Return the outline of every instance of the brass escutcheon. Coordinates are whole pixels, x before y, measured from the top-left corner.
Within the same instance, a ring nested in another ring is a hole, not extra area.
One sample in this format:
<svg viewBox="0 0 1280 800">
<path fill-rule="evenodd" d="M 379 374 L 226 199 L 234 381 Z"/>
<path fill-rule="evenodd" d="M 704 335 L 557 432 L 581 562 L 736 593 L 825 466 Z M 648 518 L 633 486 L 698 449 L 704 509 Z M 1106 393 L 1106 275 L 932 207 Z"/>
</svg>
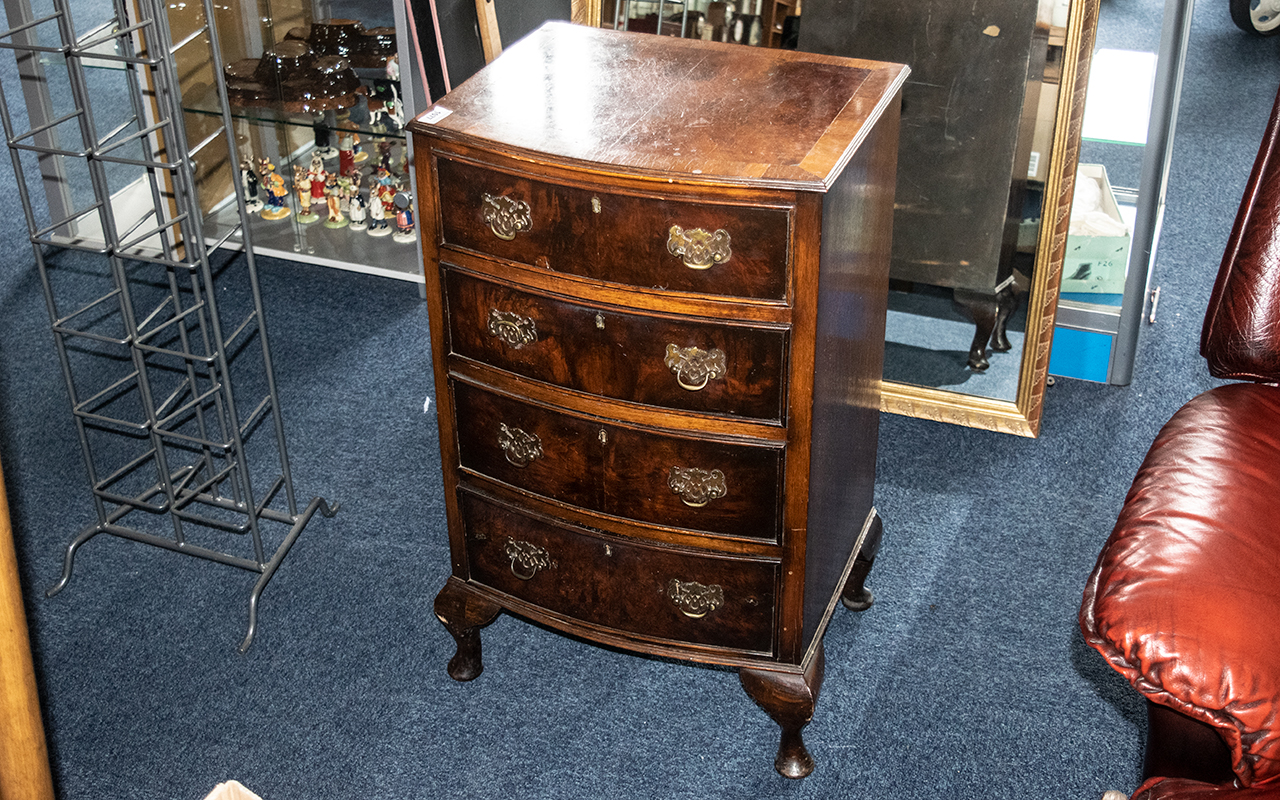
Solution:
<svg viewBox="0 0 1280 800">
<path fill-rule="evenodd" d="M 678 225 L 673 225 L 669 230 L 668 250 L 673 255 L 681 257 L 686 267 L 697 270 L 706 270 L 714 265 L 728 261 L 731 256 L 730 235 L 723 229 L 719 229 L 712 233 L 700 228 L 685 230 Z"/>
<path fill-rule="evenodd" d="M 504 452 L 505 457 L 511 464 L 522 468 L 543 455 L 540 438 L 517 427 L 512 427 L 500 422 L 497 444 Z"/>
<path fill-rule="evenodd" d="M 498 238 L 508 241 L 513 240 L 518 233 L 528 232 L 532 228 L 531 209 L 528 203 L 505 196 L 493 196 L 484 192 L 482 199 L 484 203 L 483 212 L 484 221 L 489 225 L 491 230 Z"/>
<path fill-rule="evenodd" d="M 679 385 L 687 390 L 696 391 L 703 389 L 710 380 L 723 378 L 727 372 L 725 353 L 716 347 L 708 351 L 695 347 L 678 348 L 675 344 L 667 344 L 664 363 L 676 375 Z"/>
<path fill-rule="evenodd" d="M 490 309 L 487 327 L 489 333 L 498 338 L 514 349 L 519 349 L 533 343 L 538 339 L 534 319 L 512 312 Z"/>
<path fill-rule="evenodd" d="M 541 570 L 554 568 L 557 564 L 550 557 L 548 551 L 529 542 L 508 538 L 504 549 L 511 562 L 511 570 L 518 579 L 526 581 L 531 579 Z"/>
<path fill-rule="evenodd" d="M 671 490 L 679 496 L 684 504 L 696 508 L 705 506 L 709 501 L 723 497 L 728 493 L 724 474 L 720 469 L 707 470 L 691 467 L 672 466 L 669 473 L 668 485 Z"/>
<path fill-rule="evenodd" d="M 724 594 L 721 586 L 714 584 L 708 586 L 692 581 L 687 582 L 672 578 L 667 585 L 666 594 L 683 614 L 691 618 L 700 618 L 717 609 L 724 604 Z"/>
</svg>

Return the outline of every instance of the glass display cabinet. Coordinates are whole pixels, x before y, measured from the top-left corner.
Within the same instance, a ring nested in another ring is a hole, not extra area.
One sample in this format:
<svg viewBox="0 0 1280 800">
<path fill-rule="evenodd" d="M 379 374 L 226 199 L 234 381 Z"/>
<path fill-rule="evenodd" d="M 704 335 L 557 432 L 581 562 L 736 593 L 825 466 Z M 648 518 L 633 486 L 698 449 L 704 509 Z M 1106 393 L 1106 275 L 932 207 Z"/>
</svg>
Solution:
<svg viewBox="0 0 1280 800">
<path fill-rule="evenodd" d="M 199 142 L 220 123 L 216 80 L 224 82 L 235 129 L 238 164 L 223 147 L 205 148 L 196 164 L 198 190 L 210 240 L 219 241 L 237 224 L 235 186 L 243 188 L 251 212 L 252 240 L 260 253 L 421 283 L 422 273 L 413 217 L 411 155 L 403 125 L 415 112 L 408 70 L 401 71 L 400 63 L 413 63 L 401 50 L 409 44 L 400 4 L 370 0 L 265 0 L 256 4 L 230 4 L 217 7 L 224 67 L 220 76 L 207 61 L 177 59 L 188 137 Z M 199 33 L 199 10 L 177 2 L 169 7 L 175 40 Z"/>
</svg>

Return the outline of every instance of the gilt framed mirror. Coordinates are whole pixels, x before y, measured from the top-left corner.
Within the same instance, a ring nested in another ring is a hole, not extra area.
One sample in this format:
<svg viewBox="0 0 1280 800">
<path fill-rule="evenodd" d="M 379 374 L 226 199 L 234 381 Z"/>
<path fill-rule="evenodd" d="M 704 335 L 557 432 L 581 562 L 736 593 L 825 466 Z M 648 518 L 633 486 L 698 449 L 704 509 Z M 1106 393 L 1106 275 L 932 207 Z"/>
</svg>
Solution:
<svg viewBox="0 0 1280 800">
<path fill-rule="evenodd" d="M 904 90 L 882 405 L 883 411 L 1026 436 L 1038 436 L 1078 157 L 1088 72 L 1100 0 L 978 0 L 972 4 L 945 0 L 805 0 L 798 44 L 801 50 L 909 63 L 914 69 Z"/>
<path fill-rule="evenodd" d="M 690 12 L 719 21 L 728 13 L 779 21 L 764 5 L 784 5 L 794 16 L 783 23 L 799 32 L 794 44 L 801 51 L 906 63 L 913 71 L 904 89 L 881 409 L 887 412 L 1032 437 L 1039 433 L 1080 142 L 1086 87 L 1101 0 L 920 0 L 911 4 L 896 0 L 752 0 L 618 3 L 623 0 L 572 0 L 574 21 L 612 26 L 618 16 L 644 12 L 681 14 L 683 34 L 707 37 L 712 27 L 686 24 Z"/>
</svg>

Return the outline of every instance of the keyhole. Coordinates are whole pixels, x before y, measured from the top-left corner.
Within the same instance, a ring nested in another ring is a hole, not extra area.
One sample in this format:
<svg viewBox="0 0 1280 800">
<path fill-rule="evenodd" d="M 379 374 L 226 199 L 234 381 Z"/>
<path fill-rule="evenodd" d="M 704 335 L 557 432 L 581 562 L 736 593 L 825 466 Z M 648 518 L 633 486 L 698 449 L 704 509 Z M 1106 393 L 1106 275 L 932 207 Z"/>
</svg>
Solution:
<svg viewBox="0 0 1280 800">
<path fill-rule="evenodd" d="M 605 327 L 605 321 L 601 313 L 597 313 L 595 319 L 595 325 L 597 329 L 603 330 Z"/>
<path fill-rule="evenodd" d="M 599 442 L 603 445 L 608 445 L 608 435 L 606 429 L 600 429 L 598 436 Z"/>
<path fill-rule="evenodd" d="M 598 197 L 592 197 L 591 204 L 593 213 L 597 214 L 601 214 L 601 205 L 600 201 Z"/>
</svg>

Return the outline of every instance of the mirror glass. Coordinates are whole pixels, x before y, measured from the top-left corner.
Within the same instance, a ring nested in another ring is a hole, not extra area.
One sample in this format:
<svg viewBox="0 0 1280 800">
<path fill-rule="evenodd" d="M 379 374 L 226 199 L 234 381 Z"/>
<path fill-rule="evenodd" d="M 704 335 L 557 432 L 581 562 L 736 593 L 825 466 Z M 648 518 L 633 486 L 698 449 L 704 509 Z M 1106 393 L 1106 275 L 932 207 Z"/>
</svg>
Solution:
<svg viewBox="0 0 1280 800">
<path fill-rule="evenodd" d="M 1079 144 L 1085 85 L 1100 0 L 921 0 L 737 0 L 733 2 L 621 2 L 606 0 L 581 15 L 601 25 L 909 64 L 912 70 L 903 94 L 882 405 L 885 411 L 1029 436 L 1038 433 Z"/>
<path fill-rule="evenodd" d="M 888 411 L 1033 436 L 1037 434 L 1064 242 L 1056 224 L 1068 214 L 1078 152 L 1082 91 L 1097 15 L 1097 0 L 978 0 L 972 4 L 933 0 L 910 4 L 892 0 L 806 0 L 798 44 L 801 50 L 908 63 L 913 71 L 904 89 L 882 407 Z"/>
<path fill-rule="evenodd" d="M 955 391 L 998 400 L 1015 401 L 1026 325 L 1025 304 L 1033 268 L 1054 122 L 1068 7 L 1053 1 L 989 0 L 973 5 L 940 2 L 924 19 L 903 3 L 867 1 L 858 17 L 842 16 L 849 29 L 837 37 L 848 50 L 881 60 L 908 60 L 913 71 L 904 90 L 901 145 L 896 196 L 889 319 L 887 323 L 885 378 L 894 382 Z M 815 26 L 824 33 L 810 37 L 806 27 L 801 44 L 830 51 L 827 26 Z M 825 7 L 821 0 L 813 0 L 809 14 Z"/>
</svg>

